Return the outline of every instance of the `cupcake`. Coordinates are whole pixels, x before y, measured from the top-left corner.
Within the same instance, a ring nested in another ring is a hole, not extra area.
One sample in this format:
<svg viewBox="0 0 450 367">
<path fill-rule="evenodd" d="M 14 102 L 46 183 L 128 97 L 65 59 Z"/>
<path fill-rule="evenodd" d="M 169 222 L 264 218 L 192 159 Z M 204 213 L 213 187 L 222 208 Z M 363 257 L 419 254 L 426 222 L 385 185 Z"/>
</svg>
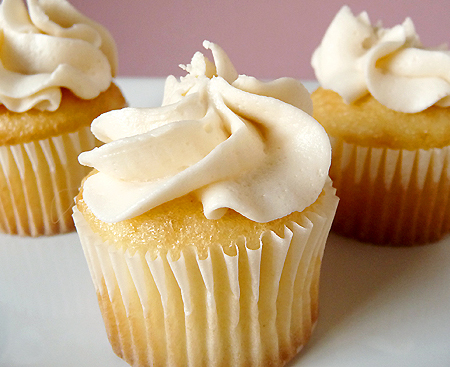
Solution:
<svg viewBox="0 0 450 367">
<path fill-rule="evenodd" d="M 52 1 L 38 1 L 4 0 L 0 5 L 0 29 L 2 34 L 0 48 L 0 232 L 28 236 L 50 235 L 74 230 L 71 208 L 82 179 L 89 171 L 77 162 L 78 153 L 97 146 L 96 141 L 90 130 L 91 121 L 104 112 L 125 106 L 125 101 L 118 87 L 112 82 L 117 66 L 117 52 L 113 39 L 105 29 L 82 15 L 64 0 Z"/>
<path fill-rule="evenodd" d="M 423 47 L 410 19 L 392 28 L 384 28 L 380 25 L 372 26 L 366 13 L 354 16 L 348 7 L 344 6 L 338 13 L 326 32 L 322 42 L 312 55 L 312 64 L 320 86 L 312 95 L 314 110 L 313 116 L 322 124 L 329 135 L 332 145 L 332 161 L 330 173 L 340 201 L 333 227 L 336 232 L 365 242 L 398 246 L 405 246 L 434 242 L 444 237 L 450 230 L 450 54 L 446 47 L 430 48 Z"/>
<path fill-rule="evenodd" d="M 217 45 L 204 41 L 204 47 L 212 51 L 213 62 L 199 52 L 194 55 L 190 64 L 183 67 L 188 73 L 179 80 L 173 76 L 167 77 L 162 107 L 143 109 L 127 108 L 103 114 L 92 123 L 93 135 L 107 144 L 79 156 L 80 163 L 95 168 L 83 183 L 74 208 L 74 220 L 87 260 L 110 342 L 115 353 L 133 366 L 281 366 L 294 357 L 309 339 L 318 316 L 318 290 L 322 254 L 338 201 L 328 175 L 331 156 L 329 140 L 323 128 L 311 116 L 311 102 L 308 92 L 298 81 L 288 78 L 265 82 L 237 73 L 224 51 Z"/>
</svg>

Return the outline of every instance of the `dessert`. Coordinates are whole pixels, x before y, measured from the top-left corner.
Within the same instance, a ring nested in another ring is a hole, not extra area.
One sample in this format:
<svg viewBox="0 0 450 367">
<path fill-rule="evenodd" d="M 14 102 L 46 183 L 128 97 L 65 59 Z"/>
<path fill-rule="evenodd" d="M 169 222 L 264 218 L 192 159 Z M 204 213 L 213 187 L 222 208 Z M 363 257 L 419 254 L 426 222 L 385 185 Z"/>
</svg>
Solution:
<svg viewBox="0 0 450 367">
<path fill-rule="evenodd" d="M 82 179 L 89 171 L 78 163 L 77 157 L 80 152 L 94 147 L 97 143 L 90 131 L 90 124 L 94 118 L 104 112 L 125 106 L 125 101 L 119 89 L 112 81 L 117 69 L 117 50 L 111 35 L 101 26 L 85 17 L 64 0 L 52 1 L 40 1 L 4 0 L 0 5 L 0 177 L 0 232 L 28 236 L 49 235 L 71 231 L 74 227 L 70 210 Z"/>
<path fill-rule="evenodd" d="M 92 123 L 93 134 L 106 144 L 79 156 L 80 163 L 95 168 L 83 183 L 74 208 L 74 220 L 93 280 L 108 336 L 115 353 L 134 366 L 281 366 L 291 359 L 309 339 L 318 315 L 318 288 L 322 254 L 338 201 L 328 177 L 331 154 L 329 140 L 324 130 L 311 116 L 311 100 L 304 86 L 294 79 L 282 78 L 268 83 L 237 73 L 227 55 L 218 45 L 205 41 L 203 46 L 212 51 L 214 63 L 197 51 L 189 65 L 183 67 L 188 74 L 178 80 L 171 75 L 166 81 L 162 107 L 142 109 L 128 108 L 103 114 Z"/>
<path fill-rule="evenodd" d="M 320 45 L 313 54 L 312 62 L 320 87 L 312 93 L 314 116 L 324 127 L 330 137 L 333 149 L 330 175 L 337 190 L 340 202 L 332 230 L 365 242 L 390 245 L 406 246 L 437 241 L 450 232 L 450 52 L 446 47 L 426 48 L 421 43 L 411 20 L 407 18 L 404 23 L 391 28 L 383 28 L 381 24 L 373 27 L 366 12 L 354 17 L 349 7 L 344 6 L 332 21 Z"/>
</svg>

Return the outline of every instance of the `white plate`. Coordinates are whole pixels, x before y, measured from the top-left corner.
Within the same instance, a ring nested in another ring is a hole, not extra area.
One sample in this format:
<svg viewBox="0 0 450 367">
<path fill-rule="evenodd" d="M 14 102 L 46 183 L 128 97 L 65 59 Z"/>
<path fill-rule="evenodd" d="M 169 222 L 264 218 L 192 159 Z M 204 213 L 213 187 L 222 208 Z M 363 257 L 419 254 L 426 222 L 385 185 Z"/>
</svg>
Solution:
<svg viewBox="0 0 450 367">
<path fill-rule="evenodd" d="M 331 234 L 326 247 L 321 276 L 320 315 L 316 329 L 310 343 L 288 367 L 407 367 L 450 367 L 450 237 L 434 244 L 412 248 L 388 248 L 365 245 Z M 77 235 L 70 234 L 32 239 L 0 235 L 0 367 L 72 367 L 124 367 L 129 366 L 112 352 L 103 325 L 92 283 Z M 132 106 L 159 106 L 162 96 L 163 79 L 121 78 L 118 82 Z M 305 83 L 310 89 L 314 83 Z"/>
</svg>

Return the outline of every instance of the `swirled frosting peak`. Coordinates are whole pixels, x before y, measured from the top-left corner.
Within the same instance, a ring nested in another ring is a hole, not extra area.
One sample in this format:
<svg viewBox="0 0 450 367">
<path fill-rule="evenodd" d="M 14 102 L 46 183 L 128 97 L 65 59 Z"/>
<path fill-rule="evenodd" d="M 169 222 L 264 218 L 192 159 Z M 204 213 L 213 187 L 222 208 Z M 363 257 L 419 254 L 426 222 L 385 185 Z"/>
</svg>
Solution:
<svg viewBox="0 0 450 367">
<path fill-rule="evenodd" d="M 311 117 L 312 103 L 308 92 L 300 82 L 287 77 L 265 83 L 244 75 L 238 75 L 224 51 L 213 43 L 205 42 L 204 46 L 212 51 L 214 63 L 200 53 L 195 54 L 190 65 L 181 67 L 189 73 L 178 81 L 174 76 L 167 79 L 163 106 L 156 108 L 127 108 L 105 113 L 93 121 L 92 132 L 106 144 L 78 156 L 81 163 L 95 168 L 98 172 L 90 176 L 83 185 L 83 199 L 96 217 L 106 222 L 115 222 L 134 217 L 166 202 L 189 193 L 195 194 L 202 202 L 205 216 L 210 219 L 219 218 L 230 208 L 257 222 L 267 222 L 304 209 L 317 199 L 327 178 L 331 157 L 330 142 L 321 125 Z"/>
<path fill-rule="evenodd" d="M 443 46 L 433 49 L 423 47 L 416 32 L 412 21 L 408 18 L 401 24 L 389 29 L 380 25 L 372 26 L 367 13 L 364 12 L 357 16 L 353 15 L 349 7 L 344 6 L 337 14 L 326 32 L 320 45 L 313 54 L 312 63 L 317 78 L 322 87 L 333 90 L 342 96 L 345 102 L 350 103 L 369 93 L 382 104 L 393 110 L 408 113 L 416 113 L 434 105 L 445 107 L 450 106 L 450 52 Z"/>
<path fill-rule="evenodd" d="M 21 0 L 3 0 L 0 6 L 0 103 L 10 110 L 17 112 L 27 111 L 32 108 L 53 111 L 59 107 L 61 96 L 61 87 L 70 89 L 74 94 L 83 99 L 93 99 L 108 88 L 117 69 L 117 50 L 113 39 L 106 29 L 81 14 L 65 0 L 27 0 L 26 4 Z"/>
</svg>

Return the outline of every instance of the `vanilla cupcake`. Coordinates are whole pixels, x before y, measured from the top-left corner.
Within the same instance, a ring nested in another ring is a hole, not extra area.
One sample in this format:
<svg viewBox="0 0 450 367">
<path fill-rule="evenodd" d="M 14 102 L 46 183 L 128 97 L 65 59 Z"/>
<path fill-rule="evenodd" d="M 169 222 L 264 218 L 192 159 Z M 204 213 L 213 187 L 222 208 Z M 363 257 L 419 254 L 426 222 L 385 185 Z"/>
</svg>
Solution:
<svg viewBox="0 0 450 367">
<path fill-rule="evenodd" d="M 440 239 L 450 231 L 450 52 L 444 47 L 432 49 L 423 47 L 409 18 L 402 24 L 389 29 L 379 26 L 372 26 L 366 12 L 355 17 L 346 5 L 338 13 L 326 32 L 321 44 L 313 54 L 312 63 L 320 86 L 312 95 L 315 117 L 324 127 L 331 139 L 333 150 L 330 175 L 337 190 L 340 202 L 332 228 L 341 234 L 372 243 L 405 246 L 436 241 Z"/>
<path fill-rule="evenodd" d="M 338 201 L 328 176 L 331 154 L 329 140 L 324 130 L 311 116 L 311 100 L 305 88 L 296 80 L 284 78 L 267 83 L 237 73 L 224 51 L 216 45 L 205 41 L 204 46 L 212 51 L 214 63 L 198 52 L 184 69 L 189 73 L 179 81 L 172 76 L 166 80 L 163 107 L 148 109 L 124 109 L 103 114 L 92 123 L 92 131 L 105 145 L 80 155 L 81 163 L 95 168 L 83 183 L 74 211 L 74 219 L 92 276 L 108 336 L 115 353 L 134 366 L 281 366 L 291 359 L 308 341 L 318 316 L 318 294 L 320 267 L 325 244 Z"/>
<path fill-rule="evenodd" d="M 52 1 L 41 1 L 3 0 L 0 6 L 0 29 L 2 34 L 0 48 L 0 232 L 28 236 L 49 235 L 74 230 L 71 208 L 82 179 L 89 172 L 76 161 L 79 153 L 96 146 L 96 141 L 90 130 L 90 124 L 94 118 L 107 111 L 125 106 L 125 101 L 118 87 L 111 82 L 117 67 L 117 50 L 111 35 L 101 26 L 83 16 L 64 0 Z"/>
</svg>

